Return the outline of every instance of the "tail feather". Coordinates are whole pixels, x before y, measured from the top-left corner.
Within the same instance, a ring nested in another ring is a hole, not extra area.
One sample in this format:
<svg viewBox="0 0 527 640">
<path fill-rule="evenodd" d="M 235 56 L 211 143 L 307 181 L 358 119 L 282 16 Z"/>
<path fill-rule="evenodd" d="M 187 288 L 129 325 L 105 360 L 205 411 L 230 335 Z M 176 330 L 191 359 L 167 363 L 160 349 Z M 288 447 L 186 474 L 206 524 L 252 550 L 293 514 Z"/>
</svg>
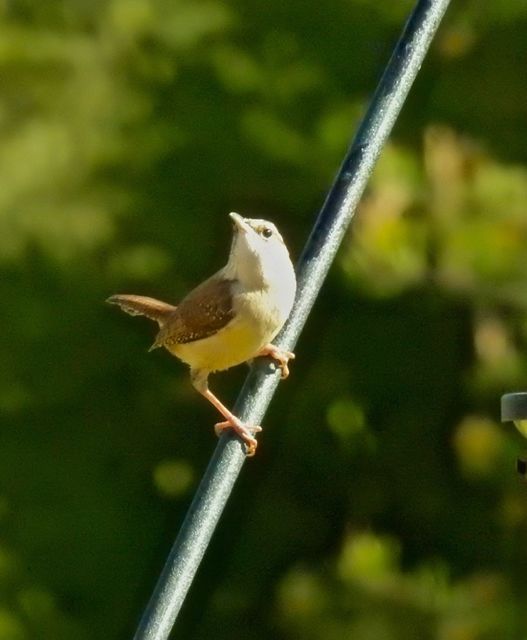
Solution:
<svg viewBox="0 0 527 640">
<path fill-rule="evenodd" d="M 122 294 L 113 295 L 105 301 L 109 303 L 118 305 L 125 312 L 133 316 L 140 315 L 144 316 L 158 323 L 161 328 L 163 326 L 168 316 L 176 310 L 175 306 L 169 304 L 153 298 L 143 296 Z"/>
</svg>

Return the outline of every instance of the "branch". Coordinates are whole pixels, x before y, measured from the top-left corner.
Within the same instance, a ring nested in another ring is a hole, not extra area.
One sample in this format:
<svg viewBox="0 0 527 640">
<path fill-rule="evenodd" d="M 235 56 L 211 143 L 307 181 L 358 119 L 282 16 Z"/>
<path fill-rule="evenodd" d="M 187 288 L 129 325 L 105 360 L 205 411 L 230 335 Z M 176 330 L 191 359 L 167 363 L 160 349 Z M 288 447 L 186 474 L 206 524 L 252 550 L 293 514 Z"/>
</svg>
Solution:
<svg viewBox="0 0 527 640">
<path fill-rule="evenodd" d="M 276 341 L 277 345 L 291 351 L 300 334 L 355 211 L 380 152 L 391 131 L 420 68 L 434 35 L 449 4 L 449 0 L 419 0 L 393 53 L 355 137 L 346 155 L 298 263 L 298 285 L 296 302 L 288 322 Z M 196 493 L 135 636 L 133 640 L 163 640 L 167 639 L 239 473 L 245 460 L 244 445 L 229 433 L 225 433 L 220 439 Z M 279 382 L 279 373 L 269 361 L 259 359 L 248 376 L 235 405 L 234 413 L 249 424 L 260 424 Z"/>
</svg>

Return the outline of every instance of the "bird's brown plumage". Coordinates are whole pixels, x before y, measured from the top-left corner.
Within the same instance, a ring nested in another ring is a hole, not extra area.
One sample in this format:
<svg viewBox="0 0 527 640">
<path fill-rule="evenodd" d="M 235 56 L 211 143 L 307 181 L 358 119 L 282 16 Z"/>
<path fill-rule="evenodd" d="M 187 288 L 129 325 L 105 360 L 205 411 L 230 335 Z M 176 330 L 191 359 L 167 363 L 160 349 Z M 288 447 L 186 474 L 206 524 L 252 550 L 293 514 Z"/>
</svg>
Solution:
<svg viewBox="0 0 527 640">
<path fill-rule="evenodd" d="M 131 315 L 142 315 L 159 323 L 160 329 L 151 348 L 165 347 L 197 341 L 213 335 L 229 323 L 233 319 L 232 296 L 232 288 L 233 280 L 221 279 L 216 274 L 191 291 L 181 302 L 177 307 L 150 297 L 123 294 L 111 296 L 107 302 L 119 305 L 123 311 Z"/>
<path fill-rule="evenodd" d="M 127 294 L 118 294 L 110 297 L 106 300 L 108 303 L 118 305 L 124 311 L 130 315 L 134 316 L 141 315 L 155 321 L 162 327 L 172 313 L 176 311 L 177 307 L 150 297 Z"/>
<path fill-rule="evenodd" d="M 216 274 L 198 286 L 183 299 L 175 312 L 160 330 L 152 348 L 163 346 L 167 347 L 197 341 L 213 335 L 228 324 L 233 318 L 234 314 L 232 306 L 232 287 L 233 281 L 219 278 Z"/>
</svg>

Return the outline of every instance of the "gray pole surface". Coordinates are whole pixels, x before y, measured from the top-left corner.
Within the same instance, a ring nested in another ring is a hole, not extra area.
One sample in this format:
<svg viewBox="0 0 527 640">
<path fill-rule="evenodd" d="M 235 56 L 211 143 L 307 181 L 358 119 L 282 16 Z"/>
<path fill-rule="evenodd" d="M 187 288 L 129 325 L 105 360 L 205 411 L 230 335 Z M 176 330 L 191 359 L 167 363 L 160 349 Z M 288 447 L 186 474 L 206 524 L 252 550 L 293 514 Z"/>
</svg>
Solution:
<svg viewBox="0 0 527 640">
<path fill-rule="evenodd" d="M 297 265 L 298 285 L 296 302 L 287 324 L 275 342 L 278 346 L 292 350 L 308 317 L 343 237 L 353 217 L 370 175 L 416 77 L 450 0 L 419 0 L 416 5 L 397 44 L 355 137 L 346 155 Z M 167 640 L 209 542 L 245 460 L 244 445 L 229 433 L 225 433 L 220 439 L 200 484 L 133 640 Z M 270 361 L 261 359 L 253 367 L 245 382 L 234 408 L 234 413 L 249 424 L 260 424 L 279 382 L 279 373 Z"/>
</svg>

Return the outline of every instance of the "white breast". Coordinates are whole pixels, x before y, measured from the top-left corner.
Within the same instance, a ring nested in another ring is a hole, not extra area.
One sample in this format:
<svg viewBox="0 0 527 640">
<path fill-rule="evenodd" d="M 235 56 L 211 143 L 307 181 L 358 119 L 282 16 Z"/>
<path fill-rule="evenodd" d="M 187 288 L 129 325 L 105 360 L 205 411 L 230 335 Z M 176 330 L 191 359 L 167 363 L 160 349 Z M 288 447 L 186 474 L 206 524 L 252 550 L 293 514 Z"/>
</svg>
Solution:
<svg viewBox="0 0 527 640">
<path fill-rule="evenodd" d="M 224 370 L 252 359 L 264 345 L 272 341 L 284 324 L 292 307 L 295 291 L 290 288 L 284 291 L 282 287 L 268 290 L 264 289 L 245 291 L 241 284 L 237 283 L 234 289 L 233 301 L 234 319 L 215 334 L 204 339 L 184 344 L 175 345 L 171 349 L 174 354 L 193 368 L 214 371 Z"/>
</svg>

